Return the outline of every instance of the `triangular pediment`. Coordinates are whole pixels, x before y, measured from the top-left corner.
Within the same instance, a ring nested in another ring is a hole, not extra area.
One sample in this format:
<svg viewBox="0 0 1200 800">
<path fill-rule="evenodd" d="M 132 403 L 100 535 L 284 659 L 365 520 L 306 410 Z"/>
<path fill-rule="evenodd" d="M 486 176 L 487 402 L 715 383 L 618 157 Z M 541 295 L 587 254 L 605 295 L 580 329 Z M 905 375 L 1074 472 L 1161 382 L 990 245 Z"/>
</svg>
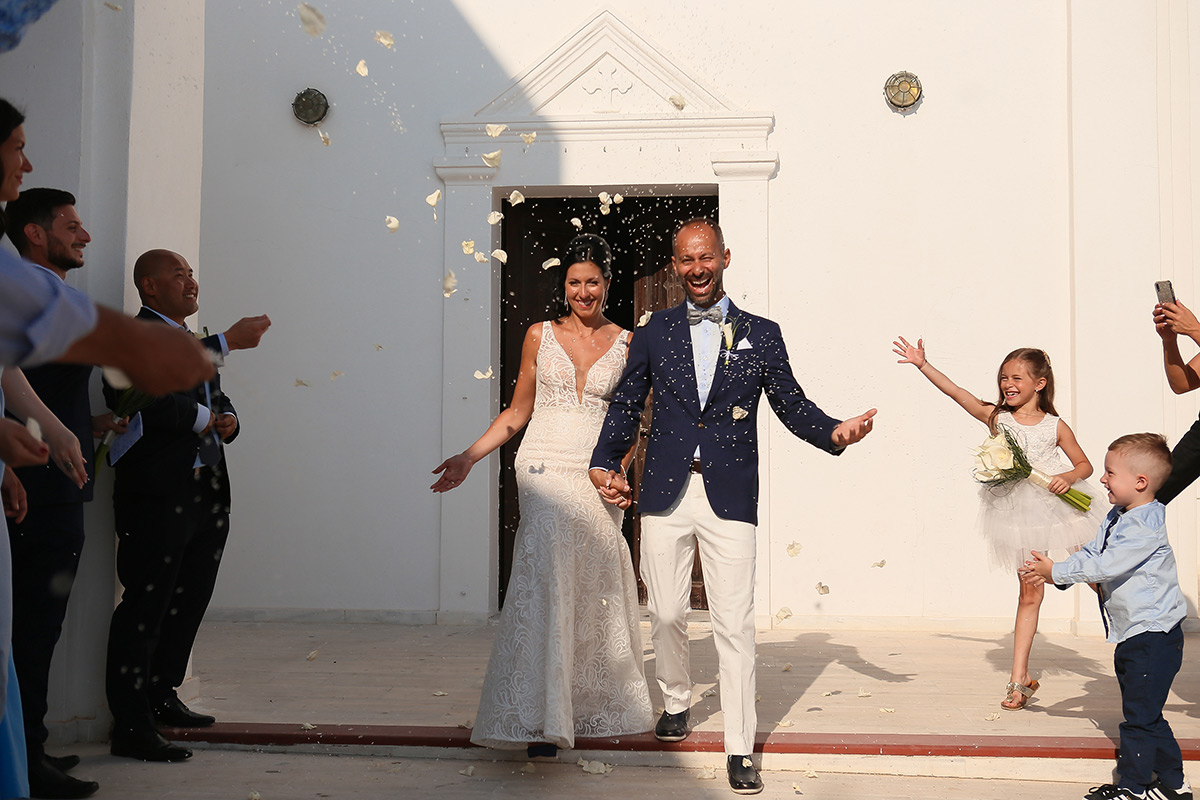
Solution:
<svg viewBox="0 0 1200 800">
<path fill-rule="evenodd" d="M 678 67 L 671 58 L 645 40 L 607 9 L 596 16 L 510 85 L 505 91 L 475 114 L 476 118 L 544 117 L 604 115 L 634 116 L 723 115 L 739 112 L 723 98 Z"/>
</svg>

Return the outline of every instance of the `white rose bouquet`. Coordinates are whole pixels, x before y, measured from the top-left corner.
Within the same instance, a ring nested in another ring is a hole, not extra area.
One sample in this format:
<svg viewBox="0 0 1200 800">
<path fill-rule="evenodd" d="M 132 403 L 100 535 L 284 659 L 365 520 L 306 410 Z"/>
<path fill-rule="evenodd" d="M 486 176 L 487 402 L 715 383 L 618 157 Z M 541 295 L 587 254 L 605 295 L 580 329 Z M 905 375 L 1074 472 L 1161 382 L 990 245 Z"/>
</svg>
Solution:
<svg viewBox="0 0 1200 800">
<path fill-rule="evenodd" d="M 999 431 L 985 440 L 983 444 L 974 451 L 975 465 L 972 474 L 976 481 L 987 486 L 999 487 L 1027 479 L 1048 491 L 1051 477 L 1030 465 L 1013 432 L 1005 426 L 1000 426 Z M 1071 487 L 1067 492 L 1056 496 L 1083 513 L 1089 510 L 1092 497 Z"/>
</svg>

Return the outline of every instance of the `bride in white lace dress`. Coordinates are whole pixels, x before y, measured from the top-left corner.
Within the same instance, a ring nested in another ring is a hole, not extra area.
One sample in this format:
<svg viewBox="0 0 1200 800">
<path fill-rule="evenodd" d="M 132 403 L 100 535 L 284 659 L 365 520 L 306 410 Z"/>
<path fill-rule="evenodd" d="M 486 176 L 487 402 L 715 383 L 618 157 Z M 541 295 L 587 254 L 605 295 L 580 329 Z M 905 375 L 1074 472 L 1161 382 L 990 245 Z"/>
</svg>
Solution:
<svg viewBox="0 0 1200 800">
<path fill-rule="evenodd" d="M 471 741 L 482 746 L 509 749 L 529 748 L 530 755 L 550 755 L 558 748 L 573 748 L 575 737 L 608 737 L 649 731 L 654 723 L 643 666 L 636 587 L 629 550 L 621 532 L 622 510 L 603 503 L 587 477 L 589 460 L 607 410 L 610 395 L 624 369 L 629 333 L 604 318 L 603 307 L 611 275 L 611 251 L 601 237 L 584 233 L 570 242 L 561 275 L 567 315 L 531 326 L 524 340 L 521 367 L 511 404 L 470 448 L 434 469 L 442 474 L 432 490 L 445 492 L 461 483 L 472 466 L 529 424 L 515 462 L 521 516 L 508 589 L 484 683 Z"/>
</svg>

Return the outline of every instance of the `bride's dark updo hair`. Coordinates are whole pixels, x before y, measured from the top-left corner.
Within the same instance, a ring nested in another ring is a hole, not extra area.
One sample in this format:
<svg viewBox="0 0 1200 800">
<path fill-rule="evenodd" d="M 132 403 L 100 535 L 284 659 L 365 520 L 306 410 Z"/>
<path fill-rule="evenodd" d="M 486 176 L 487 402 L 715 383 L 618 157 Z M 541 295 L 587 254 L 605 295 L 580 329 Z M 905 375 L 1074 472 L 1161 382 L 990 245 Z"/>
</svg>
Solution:
<svg viewBox="0 0 1200 800">
<path fill-rule="evenodd" d="M 5 99 L 0 98 L 0 143 L 7 141 L 15 129 L 23 124 L 25 118 L 23 113 Z M 0 238 L 3 238 L 6 226 L 6 219 L 3 209 L 0 209 Z"/>
<path fill-rule="evenodd" d="M 564 248 L 559 264 L 555 269 L 555 286 L 554 295 L 556 316 L 564 316 L 570 311 L 565 296 L 565 282 L 567 271 L 572 265 L 583 262 L 592 262 L 599 268 L 604 279 L 610 282 L 612 278 L 612 251 L 605 239 L 598 235 L 584 232 L 571 239 Z"/>
</svg>

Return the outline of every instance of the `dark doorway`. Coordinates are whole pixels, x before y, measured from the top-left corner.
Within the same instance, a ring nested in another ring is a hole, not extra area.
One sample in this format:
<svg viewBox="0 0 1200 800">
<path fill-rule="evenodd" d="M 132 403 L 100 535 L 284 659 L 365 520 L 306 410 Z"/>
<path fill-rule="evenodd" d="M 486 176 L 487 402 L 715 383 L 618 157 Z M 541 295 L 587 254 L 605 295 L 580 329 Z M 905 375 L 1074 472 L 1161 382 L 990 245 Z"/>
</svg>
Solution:
<svg viewBox="0 0 1200 800">
<path fill-rule="evenodd" d="M 613 277 L 606 316 L 630 331 L 643 313 L 682 303 L 683 291 L 669 268 L 671 253 L 670 233 L 678 222 L 695 216 L 717 216 L 718 197 L 713 195 L 625 197 L 621 203 L 609 205 L 609 214 L 600 213 L 602 205 L 596 196 L 565 198 L 530 198 L 515 206 L 503 201 L 502 246 L 509 258 L 501 274 L 501 403 L 510 401 L 519 368 L 523 336 L 530 325 L 553 316 L 553 272 L 544 271 L 541 265 L 548 259 L 560 256 L 566 243 L 580 231 L 571 221 L 574 217 L 582 222 L 582 231 L 601 235 L 613 249 Z M 514 460 L 523 435 L 522 431 L 501 448 L 499 604 L 504 605 L 519 517 Z M 636 573 L 639 559 L 637 514 L 626 512 L 623 530 L 631 548 Z M 693 573 L 692 607 L 707 607 L 698 560 Z M 643 461 L 640 448 L 634 467 L 635 493 Z M 639 577 L 639 600 L 645 602 L 645 592 Z M 642 430 L 648 430 L 648 414 L 643 419 Z"/>
</svg>

